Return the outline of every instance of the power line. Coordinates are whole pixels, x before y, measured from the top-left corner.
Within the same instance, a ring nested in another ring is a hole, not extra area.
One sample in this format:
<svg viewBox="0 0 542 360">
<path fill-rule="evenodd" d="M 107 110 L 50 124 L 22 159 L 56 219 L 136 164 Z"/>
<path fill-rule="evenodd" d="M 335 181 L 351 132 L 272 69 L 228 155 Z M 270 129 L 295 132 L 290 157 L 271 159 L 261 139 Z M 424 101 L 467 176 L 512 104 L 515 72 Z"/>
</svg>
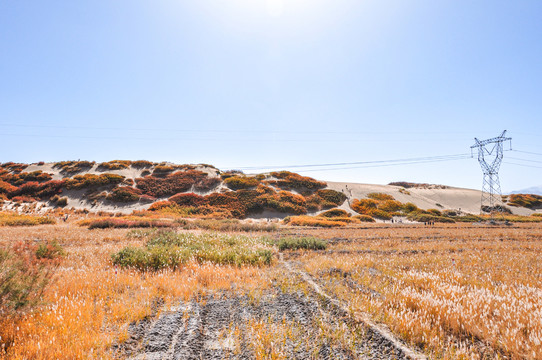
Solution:
<svg viewBox="0 0 542 360">
<path fill-rule="evenodd" d="M 470 159 L 470 156 L 462 158 L 456 158 L 437 160 L 425 161 L 405 162 L 401 163 L 385 164 L 374 165 L 358 166 L 348 167 L 332 168 L 300 170 L 297 170 L 297 172 L 302 173 L 306 172 L 327 171 L 343 170 L 354 169 L 368 168 L 383 167 L 397 166 L 406 165 L 410 165 L 430 163 L 443 162 L 449 161 L 460 160 Z"/>
<path fill-rule="evenodd" d="M 542 161 L 526 159 L 511 157 L 506 157 L 509 159 L 518 160 L 522 161 L 538 163 L 542 163 Z"/>
<path fill-rule="evenodd" d="M 542 153 L 531 152 L 518 150 L 514 149 L 510 151 L 512 151 L 522 153 L 534 155 L 542 156 Z"/>
<path fill-rule="evenodd" d="M 542 167 L 540 166 L 529 165 L 525 164 L 521 164 L 510 162 L 505 162 L 503 163 L 514 165 L 525 167 L 533 168 L 537 168 L 542 169 Z"/>
<path fill-rule="evenodd" d="M 334 166 L 355 165 L 361 165 L 352 168 L 374 167 L 383 166 L 390 166 L 415 163 L 423 163 L 441 161 L 458 160 L 471 158 L 469 153 L 460 154 L 445 155 L 429 157 L 409 158 L 387 160 L 367 161 L 335 163 L 292 165 L 277 165 L 269 166 L 247 167 L 235 167 L 235 169 L 244 170 L 258 170 L 289 169 L 324 167 Z M 347 168 L 335 168 L 338 169 L 349 169 L 353 167 L 349 167 Z"/>
</svg>

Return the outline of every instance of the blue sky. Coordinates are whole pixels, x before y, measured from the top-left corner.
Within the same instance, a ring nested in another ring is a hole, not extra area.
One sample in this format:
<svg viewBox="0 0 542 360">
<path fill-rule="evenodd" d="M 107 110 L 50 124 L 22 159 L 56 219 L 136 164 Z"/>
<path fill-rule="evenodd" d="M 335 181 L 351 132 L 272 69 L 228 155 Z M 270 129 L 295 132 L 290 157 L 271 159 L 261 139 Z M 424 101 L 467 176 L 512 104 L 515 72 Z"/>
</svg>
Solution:
<svg viewBox="0 0 542 360">
<path fill-rule="evenodd" d="M 404 159 L 468 153 L 475 137 L 494 137 L 507 128 L 517 150 L 542 154 L 542 1 L 437 1 L 287 0 L 23 1 L 0 2 L 0 161 L 36 162 L 75 159 L 105 160 L 118 159 L 144 159 L 185 163 L 211 163 L 223 169 Z M 304 174 L 326 180 L 379 183 L 401 180 L 438 183 L 476 188 L 481 186 L 481 171 L 475 158 L 452 161 L 380 167 L 359 167 L 353 166 L 304 168 Z M 504 192 L 542 184 L 542 155 L 507 151 L 500 178 Z"/>
</svg>

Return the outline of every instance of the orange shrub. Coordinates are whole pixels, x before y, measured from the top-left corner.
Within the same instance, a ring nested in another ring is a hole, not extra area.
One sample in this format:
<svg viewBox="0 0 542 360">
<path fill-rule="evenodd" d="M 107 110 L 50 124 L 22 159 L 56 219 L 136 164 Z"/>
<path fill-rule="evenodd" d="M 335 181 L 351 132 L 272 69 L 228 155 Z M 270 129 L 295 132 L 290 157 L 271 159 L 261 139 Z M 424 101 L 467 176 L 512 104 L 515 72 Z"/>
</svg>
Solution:
<svg viewBox="0 0 542 360">
<path fill-rule="evenodd" d="M 4 181 L 0 180 L 0 194 L 8 194 L 14 192 L 18 189 L 17 187 L 10 184 Z"/>
<path fill-rule="evenodd" d="M 398 201 L 394 200 L 385 200 L 378 204 L 378 209 L 388 212 L 392 212 L 391 213 L 400 211 L 402 208 L 402 203 Z"/>
<path fill-rule="evenodd" d="M 28 173 L 24 172 L 19 174 L 18 175 L 19 178 L 25 181 L 29 181 L 44 182 L 52 180 L 52 175 L 47 173 L 43 173 L 42 171 L 33 171 L 35 172 Z"/>
<path fill-rule="evenodd" d="M 355 199 L 352 203 L 351 208 L 355 211 L 360 214 L 365 214 L 369 212 L 369 211 L 373 209 L 377 209 L 378 202 L 376 200 L 368 199 L 358 199 L 360 200 Z"/>
<path fill-rule="evenodd" d="M 328 185 L 324 182 L 318 181 L 314 179 L 309 177 L 305 177 L 298 174 L 287 171 L 282 171 L 278 172 L 272 172 L 271 175 L 279 180 L 271 180 L 267 182 L 270 184 L 276 186 L 280 188 L 289 190 L 294 189 L 300 191 L 307 190 L 312 192 L 326 187 Z"/>
<path fill-rule="evenodd" d="M 283 222 L 286 224 L 293 226 L 303 226 L 320 227 L 324 227 L 328 228 L 333 227 L 339 227 L 347 225 L 346 222 L 336 221 L 331 221 L 327 219 L 315 217 L 307 216 L 292 216 L 284 219 Z"/>
<path fill-rule="evenodd" d="M 94 166 L 95 162 L 83 161 L 64 161 L 62 162 L 58 162 L 53 165 L 53 168 L 57 168 L 61 170 L 61 172 L 68 174 L 71 174 L 81 172 L 84 170 L 88 170 Z"/>
<path fill-rule="evenodd" d="M 388 194 L 382 193 L 369 193 L 368 195 L 367 193 L 367 198 L 379 201 L 391 200 L 395 200 L 396 199 L 392 196 Z"/>
<path fill-rule="evenodd" d="M 99 171 L 108 170 L 117 170 L 126 169 L 130 167 L 131 163 L 131 161 L 125 160 L 112 160 L 114 161 L 104 162 L 99 164 L 97 168 Z"/>
<path fill-rule="evenodd" d="M 338 206 L 342 205 L 347 198 L 347 197 L 344 193 L 337 191 L 329 189 L 319 189 L 321 190 L 317 190 L 316 195 L 328 202 L 334 204 Z"/>
</svg>

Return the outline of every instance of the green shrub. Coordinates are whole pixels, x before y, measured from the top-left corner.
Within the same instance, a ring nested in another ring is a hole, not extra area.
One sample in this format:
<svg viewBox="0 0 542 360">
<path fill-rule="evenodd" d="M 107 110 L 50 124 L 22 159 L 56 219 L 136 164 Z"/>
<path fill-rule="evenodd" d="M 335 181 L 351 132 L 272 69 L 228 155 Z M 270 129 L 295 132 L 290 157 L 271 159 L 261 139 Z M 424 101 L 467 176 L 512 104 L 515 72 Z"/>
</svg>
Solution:
<svg viewBox="0 0 542 360">
<path fill-rule="evenodd" d="M 420 211 L 420 209 L 414 204 L 410 202 L 403 204 L 402 211 L 407 214 L 413 212 Z"/>
<path fill-rule="evenodd" d="M 131 267 L 141 270 L 157 270 L 165 268 L 175 268 L 190 260 L 196 261 L 201 263 L 208 262 L 225 265 L 241 266 L 246 265 L 259 266 L 272 264 L 272 253 L 268 246 L 268 240 L 264 238 L 257 238 L 238 235 L 229 235 L 213 233 L 196 235 L 188 233 L 180 233 L 159 231 L 150 233 L 144 248 L 127 247 L 116 253 L 112 254 L 113 263 L 123 267 Z"/>
<path fill-rule="evenodd" d="M 443 215 L 442 212 L 436 209 L 428 209 L 427 212 L 435 216 L 441 216 Z"/>
<path fill-rule="evenodd" d="M 311 250 L 325 250 L 327 247 L 327 242 L 323 239 L 312 237 L 287 237 L 279 239 L 278 246 L 280 251 L 289 250 L 296 250 L 300 249 Z"/>
<path fill-rule="evenodd" d="M 254 177 L 236 176 L 232 176 L 227 178 L 224 180 L 225 185 L 234 190 L 254 188 L 254 187 L 258 186 L 259 182 L 259 180 Z"/>
<path fill-rule="evenodd" d="M 55 240 L 51 241 L 46 241 L 39 244 L 35 252 L 37 259 L 48 259 L 53 260 L 64 256 L 65 253 L 61 245 Z"/>
<path fill-rule="evenodd" d="M 412 212 L 407 215 L 408 220 L 412 221 L 421 222 L 427 222 L 448 223 L 455 223 L 454 219 L 445 217 L 443 216 L 437 216 L 430 214 L 418 211 L 414 212 Z"/>
</svg>

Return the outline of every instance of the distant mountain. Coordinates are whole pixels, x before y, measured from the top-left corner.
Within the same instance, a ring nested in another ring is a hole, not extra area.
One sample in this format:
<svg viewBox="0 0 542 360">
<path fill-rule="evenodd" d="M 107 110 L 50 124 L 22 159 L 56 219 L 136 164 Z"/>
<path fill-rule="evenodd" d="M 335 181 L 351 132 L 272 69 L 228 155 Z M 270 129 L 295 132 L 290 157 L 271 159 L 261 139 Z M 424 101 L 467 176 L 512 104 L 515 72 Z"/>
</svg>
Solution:
<svg viewBox="0 0 542 360">
<path fill-rule="evenodd" d="M 534 186 L 536 187 L 532 187 L 516 191 L 511 192 L 511 194 L 533 194 L 542 195 L 542 186 Z"/>
</svg>

